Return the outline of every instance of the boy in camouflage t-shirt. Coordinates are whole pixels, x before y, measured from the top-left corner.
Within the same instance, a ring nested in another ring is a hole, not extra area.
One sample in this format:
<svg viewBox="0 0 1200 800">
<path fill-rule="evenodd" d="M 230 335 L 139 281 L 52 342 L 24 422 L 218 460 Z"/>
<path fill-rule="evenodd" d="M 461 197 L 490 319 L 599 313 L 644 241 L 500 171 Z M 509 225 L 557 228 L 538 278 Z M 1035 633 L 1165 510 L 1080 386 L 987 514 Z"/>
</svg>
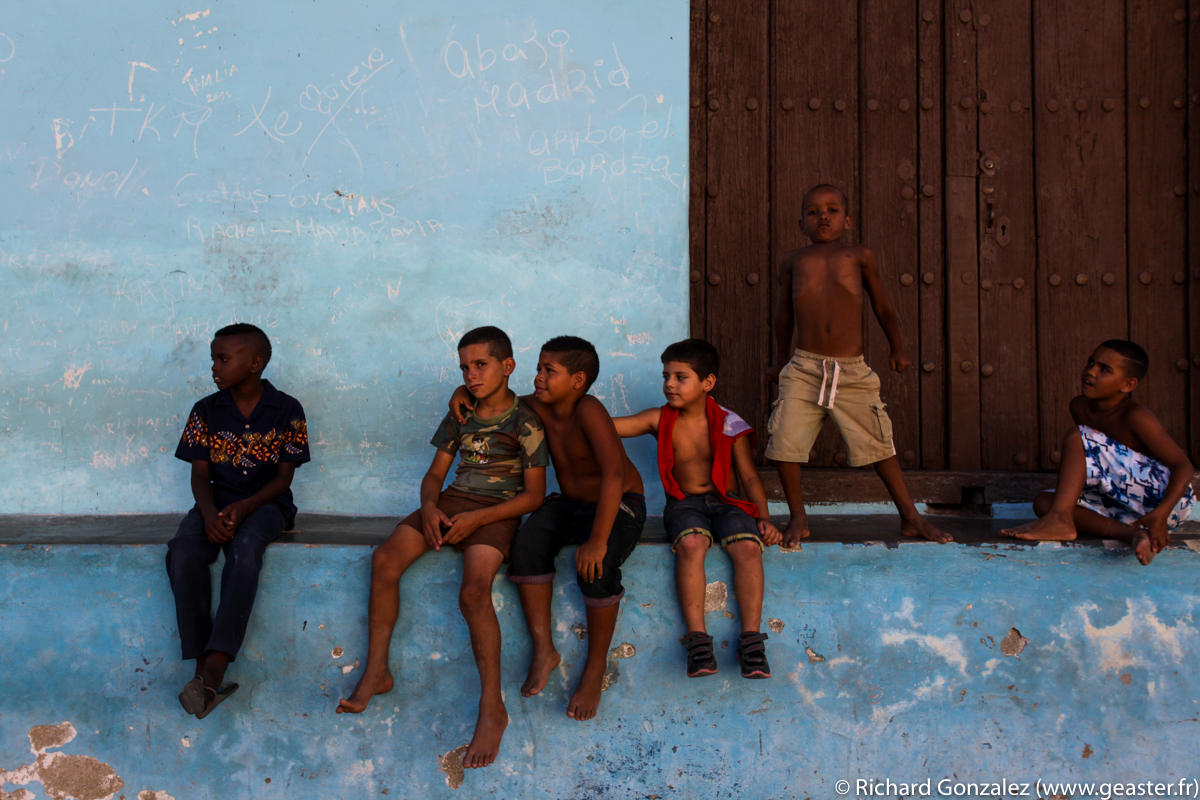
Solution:
<svg viewBox="0 0 1200 800">
<path fill-rule="evenodd" d="M 452 414 L 447 414 L 429 443 L 452 457 L 457 453 L 460 457 L 454 481 L 443 493 L 458 496 L 472 496 L 476 503 L 480 497 L 507 500 L 517 495 L 523 487 L 523 469 L 548 466 L 548 453 L 542 421 L 522 400 L 514 396 L 512 405 L 498 416 L 486 420 L 473 413 L 465 423 L 458 423 Z M 509 543 L 513 537 L 509 536 L 495 546 L 507 555 Z M 517 519 L 511 519 L 513 530 L 515 535 Z M 409 517 L 416 523 L 419 512 Z"/>
<path fill-rule="evenodd" d="M 374 695 L 388 692 L 394 687 L 387 656 L 399 608 L 399 580 L 409 566 L 430 550 L 452 545 L 465 555 L 459 605 L 467 623 L 481 683 L 479 713 L 474 736 L 463 758 L 463 767 L 486 767 L 495 760 L 508 719 L 500 688 L 501 633 L 491 598 L 493 581 L 508 552 L 521 516 L 538 508 L 544 500 L 548 450 L 541 421 L 508 387 L 508 379 L 515 367 L 511 343 L 504 331 L 489 326 L 469 331 L 459 342 L 459 357 L 465 386 L 475 400 L 475 413 L 462 425 L 447 414 L 431 441 L 438 450 L 421 484 L 421 508 L 398 524 L 388 541 L 373 553 L 369 607 L 369 640 L 367 665 L 351 696 L 339 702 L 337 713 L 362 713 Z M 456 453 L 461 457 L 453 485 L 441 491 Z"/>
</svg>

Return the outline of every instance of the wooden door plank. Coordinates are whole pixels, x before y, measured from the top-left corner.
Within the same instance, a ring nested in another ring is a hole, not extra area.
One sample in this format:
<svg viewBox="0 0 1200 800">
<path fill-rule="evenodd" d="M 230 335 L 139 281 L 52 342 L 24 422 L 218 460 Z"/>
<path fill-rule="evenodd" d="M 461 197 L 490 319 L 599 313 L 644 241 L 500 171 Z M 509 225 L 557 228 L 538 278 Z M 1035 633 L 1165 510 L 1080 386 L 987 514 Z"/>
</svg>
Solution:
<svg viewBox="0 0 1200 800">
<path fill-rule="evenodd" d="M 918 259 L 918 198 L 922 196 L 918 172 L 917 0 L 861 0 L 859 11 L 861 67 L 859 112 L 863 177 L 859 236 L 876 254 L 886 292 L 899 315 L 902 340 L 911 359 L 917 358 L 920 326 Z M 867 361 L 881 378 L 881 393 L 893 422 L 894 444 L 903 466 L 917 467 L 920 449 L 920 404 L 919 365 L 899 374 L 889 369 L 890 345 L 868 305 L 865 309 L 864 351 Z M 851 114 L 854 109 L 848 106 L 839 113 Z"/>
<path fill-rule="evenodd" d="M 1187 156 L 1190 193 L 1188 197 L 1188 218 L 1189 310 L 1188 321 L 1191 365 L 1189 369 L 1190 379 L 1189 405 L 1190 411 L 1190 456 L 1193 464 L 1200 464 L 1200 0 L 1189 0 L 1188 9 L 1188 126 Z"/>
<path fill-rule="evenodd" d="M 948 461 L 951 469 L 980 469 L 980 435 L 978 351 L 979 316 L 977 269 L 976 202 L 976 181 L 974 177 L 946 176 L 947 307 L 949 395 L 947 412 L 950 435 L 948 443 Z"/>
<path fill-rule="evenodd" d="M 1187 327 L 1187 214 L 1186 93 L 1187 89 L 1186 22 L 1174 19 L 1179 0 L 1127 0 L 1127 53 L 1128 243 L 1130 262 L 1128 286 L 1129 338 L 1145 347 L 1150 358 L 1151 372 L 1136 396 L 1156 413 L 1176 442 L 1186 442 L 1187 426 L 1188 358 L 1186 337 L 1179 335 Z"/>
<path fill-rule="evenodd" d="M 771 286 L 778 288 L 779 264 L 786 253 L 809 243 L 800 230 L 802 198 L 808 189 L 822 182 L 841 186 L 850 198 L 851 214 L 858 215 L 857 159 L 858 155 L 858 24 L 856 3 L 848 2 L 819 6 L 810 3 L 774 2 L 772 28 L 771 142 L 773 155 L 771 219 Z M 832 466 L 842 446 L 833 424 L 827 423 L 816 443 L 811 465 Z M 813 56 L 813 42 L 821 42 L 821 57 Z M 847 105 L 845 111 L 836 111 L 835 102 L 840 99 Z"/>
<path fill-rule="evenodd" d="M 1037 261 L 1033 161 L 1031 14 L 1030 0 L 989 0 L 975 5 L 979 99 L 979 146 L 981 154 L 979 186 L 980 329 L 979 354 L 982 469 L 1019 470 L 1038 469 L 1039 416 L 1036 391 L 1037 371 L 1035 282 Z"/>
<path fill-rule="evenodd" d="M 919 370 L 921 414 L 921 436 L 920 465 L 927 469 L 940 469 L 946 466 L 946 383 L 945 352 L 943 200 L 943 81 L 944 77 L 943 40 L 944 9 L 941 0 L 921 0 L 918 27 L 918 74 L 920 101 L 918 115 L 919 147 L 919 171 L 921 179 L 921 200 L 919 204 L 919 261 L 920 335 L 918 355 L 913 366 Z"/>
<path fill-rule="evenodd" d="M 979 326 L 977 212 L 978 133 L 977 40 L 970 0 L 949 0 L 944 7 L 945 43 L 945 163 L 946 267 L 945 272 L 947 351 L 946 363 L 948 440 L 947 461 L 951 469 L 979 469 L 981 464 L 980 446 Z"/>
<path fill-rule="evenodd" d="M 706 248 L 706 203 L 707 107 L 707 10 L 708 0 L 691 0 L 690 29 L 690 54 L 689 177 L 689 235 L 690 287 L 689 300 L 690 336 L 707 339 L 706 304 L 707 269 Z"/>
<path fill-rule="evenodd" d="M 1078 392 L 1080 371 L 1091 348 L 1104 339 L 1127 336 L 1125 192 L 1125 3 L 1109 0 L 1085 7 L 1068 0 L 1034 0 L 1035 144 L 1038 227 L 1038 258 L 1037 303 L 1039 390 L 1042 464 L 1054 464 L 1061 438 L 1072 423 L 1066 405 Z M 1113 112 L 1102 109 L 1105 97 L 1118 101 Z M 1103 282 L 1104 274 L 1113 275 L 1113 286 Z"/>
<path fill-rule="evenodd" d="M 762 108 L 751 109 L 748 100 L 767 98 L 769 55 L 767 4 L 744 4 L 731 0 L 708 0 L 707 34 L 708 120 L 706 206 L 707 232 L 707 269 L 706 309 L 708 338 L 721 353 L 721 373 L 715 396 L 723 404 L 741 414 L 756 430 L 764 430 L 767 406 L 765 370 L 768 354 L 770 312 L 766 277 L 770 274 L 768 171 L 769 164 L 768 129 Z"/>
</svg>

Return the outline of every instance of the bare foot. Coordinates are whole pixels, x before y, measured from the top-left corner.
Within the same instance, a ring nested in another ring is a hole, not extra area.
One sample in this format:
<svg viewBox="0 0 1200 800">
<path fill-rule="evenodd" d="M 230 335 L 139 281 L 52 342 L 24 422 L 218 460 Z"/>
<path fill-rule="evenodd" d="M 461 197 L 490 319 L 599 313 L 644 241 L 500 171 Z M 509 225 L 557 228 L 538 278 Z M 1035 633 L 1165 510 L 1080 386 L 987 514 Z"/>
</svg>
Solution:
<svg viewBox="0 0 1200 800">
<path fill-rule="evenodd" d="M 463 756 L 463 768 L 483 768 L 493 763 L 497 756 L 502 738 L 509 721 L 505 706 L 501 700 L 494 705 L 485 706 L 481 701 L 480 712 L 472 741 Z"/>
<path fill-rule="evenodd" d="M 800 517 L 793 515 L 783 532 L 783 538 L 780 546 L 784 548 L 789 548 L 799 545 L 800 540 L 810 537 L 810 531 L 808 526 L 806 517 Z"/>
<path fill-rule="evenodd" d="M 532 658 L 527 678 L 520 691 L 523 697 L 528 697 L 539 694 L 545 687 L 552 672 L 561 662 L 561 657 L 557 650 L 551 649 L 548 653 L 542 654 L 535 653 Z"/>
<path fill-rule="evenodd" d="M 590 720 L 596 715 L 600 701 L 603 672 L 591 677 L 586 669 L 575 691 L 568 704 L 567 716 L 579 721 Z"/>
<path fill-rule="evenodd" d="M 1149 565 L 1153 559 L 1156 553 L 1152 545 L 1149 535 L 1144 529 L 1134 528 L 1133 538 L 1129 545 L 1134 549 L 1136 557 L 1142 565 Z"/>
<path fill-rule="evenodd" d="M 953 541 L 952 536 L 929 523 L 927 519 L 919 515 L 911 520 L 902 520 L 900 531 L 902 535 L 914 538 L 922 538 L 939 543 L 948 543 Z"/>
<path fill-rule="evenodd" d="M 1077 533 L 1073 520 L 1070 515 L 1047 514 L 1046 516 L 1015 528 L 1001 530 L 1000 535 L 1007 538 L 1011 538 L 1034 541 L 1072 541 L 1076 539 Z"/>
<path fill-rule="evenodd" d="M 385 668 L 381 676 L 368 671 L 364 673 L 349 698 L 340 699 L 335 713 L 361 713 L 366 709 L 370 701 L 375 695 L 387 693 L 393 689 L 393 677 L 389 670 Z"/>
</svg>

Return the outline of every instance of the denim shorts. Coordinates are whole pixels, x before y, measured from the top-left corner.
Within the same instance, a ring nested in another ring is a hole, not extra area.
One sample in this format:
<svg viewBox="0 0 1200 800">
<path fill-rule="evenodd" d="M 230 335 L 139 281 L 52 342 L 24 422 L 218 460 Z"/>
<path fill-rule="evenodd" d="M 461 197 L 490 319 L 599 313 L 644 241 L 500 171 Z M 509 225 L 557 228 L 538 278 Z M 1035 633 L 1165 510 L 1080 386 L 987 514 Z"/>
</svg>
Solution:
<svg viewBox="0 0 1200 800">
<path fill-rule="evenodd" d="M 759 544 L 760 551 L 765 548 L 758 530 L 757 521 L 741 509 L 723 501 L 717 492 L 710 492 L 703 495 L 686 495 L 683 499 L 667 498 L 664 514 L 664 525 L 674 551 L 682 537 L 691 534 L 700 534 L 727 549 L 731 543 L 742 540 L 752 540 Z"/>
</svg>

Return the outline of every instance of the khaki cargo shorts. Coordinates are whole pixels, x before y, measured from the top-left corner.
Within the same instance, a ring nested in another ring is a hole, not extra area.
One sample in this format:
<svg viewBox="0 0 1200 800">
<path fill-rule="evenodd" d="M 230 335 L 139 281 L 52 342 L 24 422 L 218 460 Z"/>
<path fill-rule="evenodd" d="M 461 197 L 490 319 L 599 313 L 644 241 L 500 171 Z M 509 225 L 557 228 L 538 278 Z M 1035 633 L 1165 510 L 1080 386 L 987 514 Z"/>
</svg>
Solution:
<svg viewBox="0 0 1200 800">
<path fill-rule="evenodd" d="M 864 357 L 844 358 L 827 357 L 797 349 L 792 359 L 779 375 L 779 396 L 774 404 L 768 425 L 769 438 L 765 456 L 774 461 L 805 463 L 827 416 L 832 416 L 846 446 L 849 466 L 864 466 L 892 457 L 896 453 L 892 439 L 892 423 L 879 396 L 880 378 L 865 362 Z"/>
</svg>

